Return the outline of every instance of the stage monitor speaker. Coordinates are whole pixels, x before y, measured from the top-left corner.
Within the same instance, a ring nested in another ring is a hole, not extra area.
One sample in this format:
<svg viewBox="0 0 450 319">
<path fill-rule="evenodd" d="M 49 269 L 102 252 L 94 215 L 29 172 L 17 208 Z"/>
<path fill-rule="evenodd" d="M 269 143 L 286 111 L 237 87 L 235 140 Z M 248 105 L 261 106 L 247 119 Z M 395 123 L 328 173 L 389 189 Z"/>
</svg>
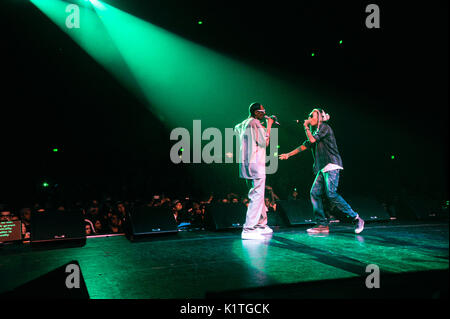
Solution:
<svg viewBox="0 0 450 319">
<path fill-rule="evenodd" d="M 247 207 L 241 203 L 214 203 L 206 207 L 206 225 L 208 229 L 213 230 L 221 230 L 237 228 L 242 228 L 245 222 L 246 218 Z"/>
<path fill-rule="evenodd" d="M 133 240 L 148 235 L 178 233 L 178 230 L 176 221 L 170 209 L 166 207 L 151 207 L 143 206 L 135 209 L 128 214 L 127 235 Z"/>
<path fill-rule="evenodd" d="M 287 226 L 286 218 L 283 216 L 282 215 L 277 206 L 277 210 L 276 211 L 270 210 L 267 212 L 268 220 L 268 226 L 273 227 L 283 227 Z"/>
<path fill-rule="evenodd" d="M 293 226 L 298 225 L 302 225 L 315 224 L 315 219 L 314 217 L 311 202 L 305 199 L 300 199 L 296 200 L 281 200 L 277 201 L 277 209 L 284 217 L 288 225 Z"/>
<path fill-rule="evenodd" d="M 16 288 L 10 291 L 0 294 L 0 299 L 21 299 L 25 298 L 42 299 L 90 299 L 84 278 L 83 277 L 79 263 L 75 260 L 70 262 L 47 273 Z"/>
<path fill-rule="evenodd" d="M 84 218 L 81 211 L 70 211 L 66 212 L 56 211 L 48 211 L 44 212 L 33 212 L 31 218 L 31 223 L 30 240 L 32 245 L 43 245 L 62 244 L 79 247 L 84 245 L 86 240 Z"/>
<path fill-rule="evenodd" d="M 387 221 L 391 220 L 391 216 L 381 203 L 379 202 L 373 197 L 365 195 L 357 196 L 351 196 L 343 196 L 344 198 L 354 211 L 358 213 L 361 218 L 366 222 L 375 221 Z M 343 213 L 339 211 L 335 208 L 333 208 L 332 215 L 343 218 L 348 217 L 343 215 Z M 337 211 L 339 216 L 334 215 Z"/>
</svg>

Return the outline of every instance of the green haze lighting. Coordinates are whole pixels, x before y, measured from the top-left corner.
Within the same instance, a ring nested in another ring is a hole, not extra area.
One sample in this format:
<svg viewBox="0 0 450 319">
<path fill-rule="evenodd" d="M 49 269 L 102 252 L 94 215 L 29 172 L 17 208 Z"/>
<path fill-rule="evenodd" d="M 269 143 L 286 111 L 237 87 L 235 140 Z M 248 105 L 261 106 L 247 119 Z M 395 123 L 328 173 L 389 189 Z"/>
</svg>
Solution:
<svg viewBox="0 0 450 319">
<path fill-rule="evenodd" d="M 277 145 L 278 150 L 280 147 L 280 145 Z"/>
<path fill-rule="evenodd" d="M 47 187 L 50 185 L 46 182 L 43 182 L 42 185 L 43 187 Z"/>
<path fill-rule="evenodd" d="M 311 56 L 314 57 L 315 55 L 315 53 L 312 53 Z"/>
<path fill-rule="evenodd" d="M 295 82 L 278 74 L 272 73 L 271 69 L 246 62 L 240 61 L 234 56 L 218 52 L 168 31 L 99 0 L 92 0 L 86 5 L 79 5 L 80 17 L 80 28 L 71 28 L 65 23 L 74 15 L 74 11 L 66 12 L 72 2 L 85 4 L 80 0 L 30 0 L 43 14 L 36 15 L 38 25 L 51 22 L 72 40 L 129 91 L 168 129 L 180 128 L 193 129 L 193 120 L 201 120 L 200 141 L 202 138 L 201 131 L 207 128 L 216 128 L 223 132 L 244 120 L 247 115 L 249 104 L 254 101 L 275 106 L 273 111 L 288 118 L 295 118 L 295 114 L 289 105 L 312 105 L 318 100 L 324 100 L 323 88 L 317 89 L 316 85 L 302 77 L 297 78 Z M 229 178 L 230 165 L 217 166 L 217 176 Z M 195 24 L 201 20 L 195 16 L 190 23 Z M 191 169 L 192 175 L 199 175 L 197 170 Z M 307 113 L 309 108 L 302 108 L 300 112 Z M 80 68 L 74 60 L 72 68 Z M 199 153 L 194 144 L 193 154 Z M 312 51 L 312 56 L 317 55 Z"/>
<path fill-rule="evenodd" d="M 200 26 L 203 22 L 202 21 L 198 21 L 198 23 Z"/>
<path fill-rule="evenodd" d="M 340 39 L 339 44 L 343 44 L 343 41 L 341 40 Z"/>
<path fill-rule="evenodd" d="M 104 8 L 103 4 L 99 3 L 101 2 L 97 0 L 89 0 L 92 4 L 94 6 L 98 9 L 103 10 L 105 10 L 105 6 Z"/>
<path fill-rule="evenodd" d="M 139 97 L 142 95 L 134 77 L 131 73 L 128 67 L 102 22 L 97 13 L 103 13 L 106 8 L 97 0 L 92 0 L 88 1 L 86 6 L 84 1 L 78 0 L 70 1 L 78 4 L 80 19 L 80 28 L 69 28 L 66 23 L 68 18 L 73 12 L 65 12 L 70 3 L 60 0 L 31 0 L 31 3 L 37 7 L 42 12 L 58 27 L 65 33 L 93 58 L 115 77 L 128 89 L 134 93 Z"/>
<path fill-rule="evenodd" d="M 54 152 L 58 152 L 59 151 L 58 148 L 54 148 L 53 151 Z"/>
<path fill-rule="evenodd" d="M 393 156 L 392 154 L 391 159 L 394 160 L 395 158 L 394 154 Z"/>
<path fill-rule="evenodd" d="M 162 122 L 170 128 L 177 127 L 192 127 L 192 120 L 201 118 L 202 125 L 219 128 L 232 127 L 245 116 L 246 110 L 250 102 L 256 99 L 268 105 L 278 105 L 277 113 L 291 113 L 285 105 L 300 103 L 306 105 L 317 98 L 312 86 L 302 80 L 293 84 L 256 67 L 219 53 L 177 35 L 98 0 L 90 0 L 90 7 L 79 6 L 80 16 L 80 28 L 67 28 L 66 21 L 71 13 L 66 11 L 68 2 L 60 0 L 31 0 L 31 2 L 96 61 L 108 71 L 138 98 Z M 214 103 L 214 108 L 208 107 Z"/>
<path fill-rule="evenodd" d="M 58 0 L 30 0 L 51 21 L 46 21 L 43 15 L 38 16 L 39 22 L 52 22 L 128 90 L 169 130 L 178 127 L 186 128 L 190 131 L 193 127 L 193 120 L 201 119 L 201 129 L 217 128 L 223 133 L 226 128 L 232 128 L 246 117 L 249 104 L 256 100 L 266 105 L 276 105 L 276 113 L 295 118 L 288 105 L 313 105 L 318 99 L 318 92 L 312 84 L 300 78 L 294 83 L 288 79 L 271 73 L 269 69 L 262 69 L 254 65 L 240 61 L 233 57 L 215 51 L 180 36 L 114 7 L 102 1 L 91 0 L 88 6 L 79 5 L 80 17 L 80 28 L 68 28 L 65 21 L 73 13 L 65 11 L 69 2 Z M 217 168 L 217 177 L 229 176 L 230 165 L 224 165 Z M 191 20 L 192 24 L 197 24 L 201 18 Z M 196 170 L 192 169 L 192 175 L 200 175 Z M 192 153 L 197 154 L 197 150 L 193 148 Z M 309 108 L 301 111 L 308 112 Z M 186 155 L 185 151 L 179 154 Z"/>
<path fill-rule="evenodd" d="M 280 105 L 280 101 L 287 105 L 309 100 L 312 91 L 302 85 L 300 91 L 297 86 L 264 72 L 251 65 L 245 64 L 225 55 L 220 54 L 116 8 L 106 3 L 98 1 L 106 8 L 101 13 L 102 17 L 101 21 L 110 38 L 121 55 L 145 99 L 147 107 L 168 127 L 192 127 L 192 120 L 201 118 L 202 125 L 220 128 L 230 127 L 241 121 L 250 102 L 257 99 L 268 105 Z M 285 106 L 278 106 L 276 111 L 282 113 Z M 214 103 L 214 108 L 208 107 Z"/>
<path fill-rule="evenodd" d="M 181 148 L 180 151 L 183 152 L 184 150 L 184 148 Z"/>
</svg>

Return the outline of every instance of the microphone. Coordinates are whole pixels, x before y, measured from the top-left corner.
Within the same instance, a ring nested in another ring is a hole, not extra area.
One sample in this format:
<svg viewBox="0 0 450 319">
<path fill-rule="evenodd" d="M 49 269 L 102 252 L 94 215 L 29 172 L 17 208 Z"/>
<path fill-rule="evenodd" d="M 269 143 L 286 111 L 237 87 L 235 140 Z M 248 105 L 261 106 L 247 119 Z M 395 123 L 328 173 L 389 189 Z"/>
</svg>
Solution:
<svg viewBox="0 0 450 319">
<path fill-rule="evenodd" d="M 280 126 L 280 124 L 277 120 L 276 116 L 273 115 L 269 117 L 270 116 L 265 115 L 266 120 L 267 119 L 271 118 L 270 119 L 274 120 L 274 123 Z"/>
</svg>

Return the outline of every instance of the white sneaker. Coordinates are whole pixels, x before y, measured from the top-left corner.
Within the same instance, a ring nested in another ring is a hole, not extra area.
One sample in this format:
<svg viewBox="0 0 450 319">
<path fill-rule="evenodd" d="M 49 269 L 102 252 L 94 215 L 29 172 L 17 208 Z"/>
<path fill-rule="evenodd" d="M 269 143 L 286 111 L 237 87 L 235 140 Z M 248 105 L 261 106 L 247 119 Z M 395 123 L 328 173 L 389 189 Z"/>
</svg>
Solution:
<svg viewBox="0 0 450 319">
<path fill-rule="evenodd" d="M 270 227 L 266 225 L 264 228 L 256 228 L 259 233 L 262 234 L 269 234 L 273 233 L 273 231 Z"/>
<path fill-rule="evenodd" d="M 356 218 L 357 221 L 357 225 L 355 229 L 355 233 L 358 234 L 362 232 L 364 228 L 364 224 L 365 224 L 363 219 L 360 218 L 359 215 Z"/>
<path fill-rule="evenodd" d="M 263 235 L 256 231 L 252 231 L 248 232 L 242 232 L 241 237 L 243 239 L 248 239 L 253 240 L 251 239 L 258 240 L 263 240 L 266 238 Z"/>
</svg>

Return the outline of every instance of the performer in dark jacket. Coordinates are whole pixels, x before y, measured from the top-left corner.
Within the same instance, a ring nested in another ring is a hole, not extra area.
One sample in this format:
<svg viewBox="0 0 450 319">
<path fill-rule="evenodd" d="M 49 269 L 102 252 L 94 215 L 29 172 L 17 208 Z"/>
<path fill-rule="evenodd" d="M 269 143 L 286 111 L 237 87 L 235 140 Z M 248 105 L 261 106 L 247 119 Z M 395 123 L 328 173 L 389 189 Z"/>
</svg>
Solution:
<svg viewBox="0 0 450 319">
<path fill-rule="evenodd" d="M 360 233 L 364 227 L 364 221 L 337 192 L 339 180 L 339 174 L 343 167 L 342 160 L 339 153 L 333 131 L 327 122 L 331 117 L 321 109 L 314 109 L 310 114 L 307 120 L 304 121 L 304 126 L 307 139 L 304 143 L 289 153 L 279 155 L 280 160 L 286 160 L 290 157 L 311 148 L 314 161 L 313 171 L 316 177 L 310 192 L 310 196 L 317 223 L 317 226 L 306 230 L 310 233 L 324 233 L 329 232 L 328 222 L 324 212 L 322 200 L 325 194 L 332 204 L 355 221 L 357 225 L 355 229 L 355 233 Z M 310 132 L 312 128 L 315 128 L 314 133 Z"/>
</svg>

